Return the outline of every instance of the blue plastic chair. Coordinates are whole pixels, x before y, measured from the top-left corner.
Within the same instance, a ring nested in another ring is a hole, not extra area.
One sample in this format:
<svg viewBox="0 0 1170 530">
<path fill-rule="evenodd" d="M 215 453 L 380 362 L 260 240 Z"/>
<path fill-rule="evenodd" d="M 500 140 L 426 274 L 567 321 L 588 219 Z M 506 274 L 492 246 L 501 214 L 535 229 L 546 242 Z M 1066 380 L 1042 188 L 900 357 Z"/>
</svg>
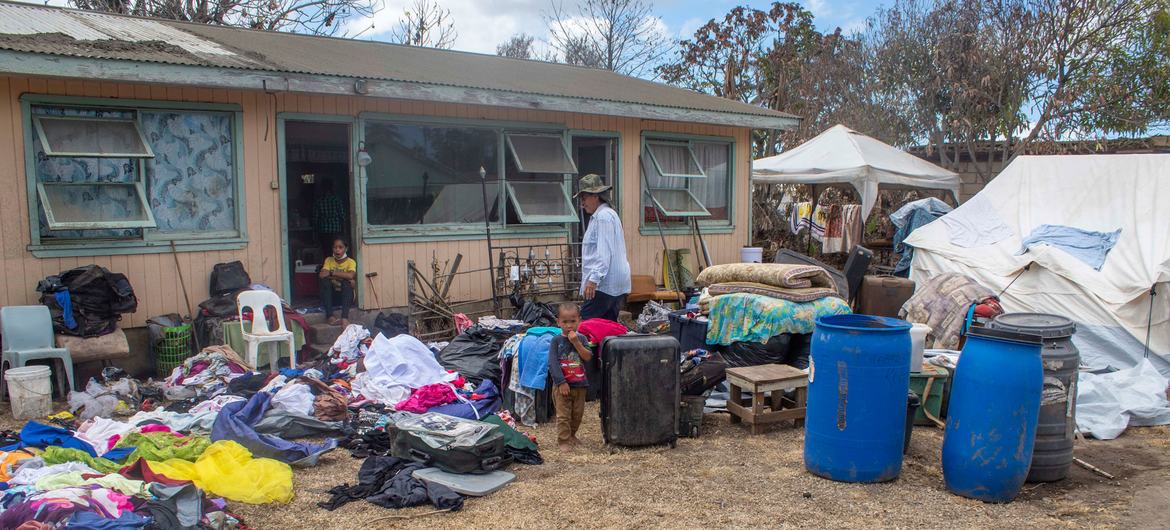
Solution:
<svg viewBox="0 0 1170 530">
<path fill-rule="evenodd" d="M 75 390 L 72 357 L 67 349 L 55 347 L 52 320 L 48 307 L 41 305 L 35 306 L 11 306 L 0 308 L 0 332 L 2 336 L 3 353 L 0 359 L 0 398 L 7 399 L 6 384 L 3 378 L 3 371 L 9 368 L 24 367 L 30 360 L 45 359 L 59 359 L 63 364 L 69 391 Z"/>
</svg>

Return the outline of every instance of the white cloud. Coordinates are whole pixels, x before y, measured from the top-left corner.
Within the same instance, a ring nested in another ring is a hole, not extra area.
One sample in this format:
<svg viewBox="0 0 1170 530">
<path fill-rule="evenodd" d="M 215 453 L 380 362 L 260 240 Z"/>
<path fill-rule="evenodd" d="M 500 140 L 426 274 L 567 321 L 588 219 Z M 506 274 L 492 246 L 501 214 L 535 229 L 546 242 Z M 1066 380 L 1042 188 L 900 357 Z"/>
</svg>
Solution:
<svg viewBox="0 0 1170 530">
<path fill-rule="evenodd" d="M 453 23 L 458 34 L 454 48 L 460 50 L 485 53 L 495 53 L 496 46 L 516 33 L 527 33 L 542 38 L 547 34 L 542 15 L 549 7 L 548 0 L 493 0 L 489 2 L 481 0 L 442 0 L 441 6 L 451 11 Z M 413 4 L 413 0 L 387 0 L 385 8 L 370 18 L 348 20 L 347 27 L 354 33 L 362 31 L 372 23 L 374 28 L 363 33 L 360 38 L 374 40 L 390 40 L 391 33 L 397 26 L 406 6 Z"/>
</svg>

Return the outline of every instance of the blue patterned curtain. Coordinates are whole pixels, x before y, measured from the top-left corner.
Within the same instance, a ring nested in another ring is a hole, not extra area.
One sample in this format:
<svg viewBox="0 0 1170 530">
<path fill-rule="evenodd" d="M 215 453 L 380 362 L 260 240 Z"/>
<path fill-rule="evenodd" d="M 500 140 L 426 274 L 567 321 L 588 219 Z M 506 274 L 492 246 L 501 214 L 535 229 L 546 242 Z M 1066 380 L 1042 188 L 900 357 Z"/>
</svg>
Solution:
<svg viewBox="0 0 1170 530">
<path fill-rule="evenodd" d="M 232 115 L 227 113 L 165 112 L 143 111 L 141 115 L 142 129 L 156 157 L 145 162 L 148 177 L 149 199 L 160 232 L 232 231 L 236 229 L 235 202 L 235 176 L 232 129 Z"/>
</svg>

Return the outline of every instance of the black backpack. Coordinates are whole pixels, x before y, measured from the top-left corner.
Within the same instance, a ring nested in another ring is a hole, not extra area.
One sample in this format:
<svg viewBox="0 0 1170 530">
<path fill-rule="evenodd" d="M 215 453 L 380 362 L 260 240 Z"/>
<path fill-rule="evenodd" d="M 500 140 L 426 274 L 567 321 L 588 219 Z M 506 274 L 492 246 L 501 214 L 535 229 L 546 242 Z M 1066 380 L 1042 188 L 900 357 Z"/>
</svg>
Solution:
<svg viewBox="0 0 1170 530">
<path fill-rule="evenodd" d="M 252 283 L 249 275 L 241 262 L 237 260 L 232 262 L 215 264 L 211 272 L 210 279 L 210 295 L 213 297 L 248 289 Z"/>
</svg>

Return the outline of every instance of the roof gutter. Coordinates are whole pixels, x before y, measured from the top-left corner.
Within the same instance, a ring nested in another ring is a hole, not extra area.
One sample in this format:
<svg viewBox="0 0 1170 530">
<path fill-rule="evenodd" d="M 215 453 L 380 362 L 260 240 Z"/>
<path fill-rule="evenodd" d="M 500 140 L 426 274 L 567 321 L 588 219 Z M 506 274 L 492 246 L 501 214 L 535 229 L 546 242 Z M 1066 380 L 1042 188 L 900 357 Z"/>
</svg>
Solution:
<svg viewBox="0 0 1170 530">
<path fill-rule="evenodd" d="M 375 97 L 592 114 L 763 129 L 794 129 L 798 124 L 798 118 L 722 112 L 603 100 L 545 95 L 375 79 L 364 79 L 327 75 L 274 73 L 250 70 L 95 58 L 86 58 L 0 50 L 0 73 L 139 83 L 158 83 L 170 85 L 359 96 L 363 95 Z"/>
</svg>

